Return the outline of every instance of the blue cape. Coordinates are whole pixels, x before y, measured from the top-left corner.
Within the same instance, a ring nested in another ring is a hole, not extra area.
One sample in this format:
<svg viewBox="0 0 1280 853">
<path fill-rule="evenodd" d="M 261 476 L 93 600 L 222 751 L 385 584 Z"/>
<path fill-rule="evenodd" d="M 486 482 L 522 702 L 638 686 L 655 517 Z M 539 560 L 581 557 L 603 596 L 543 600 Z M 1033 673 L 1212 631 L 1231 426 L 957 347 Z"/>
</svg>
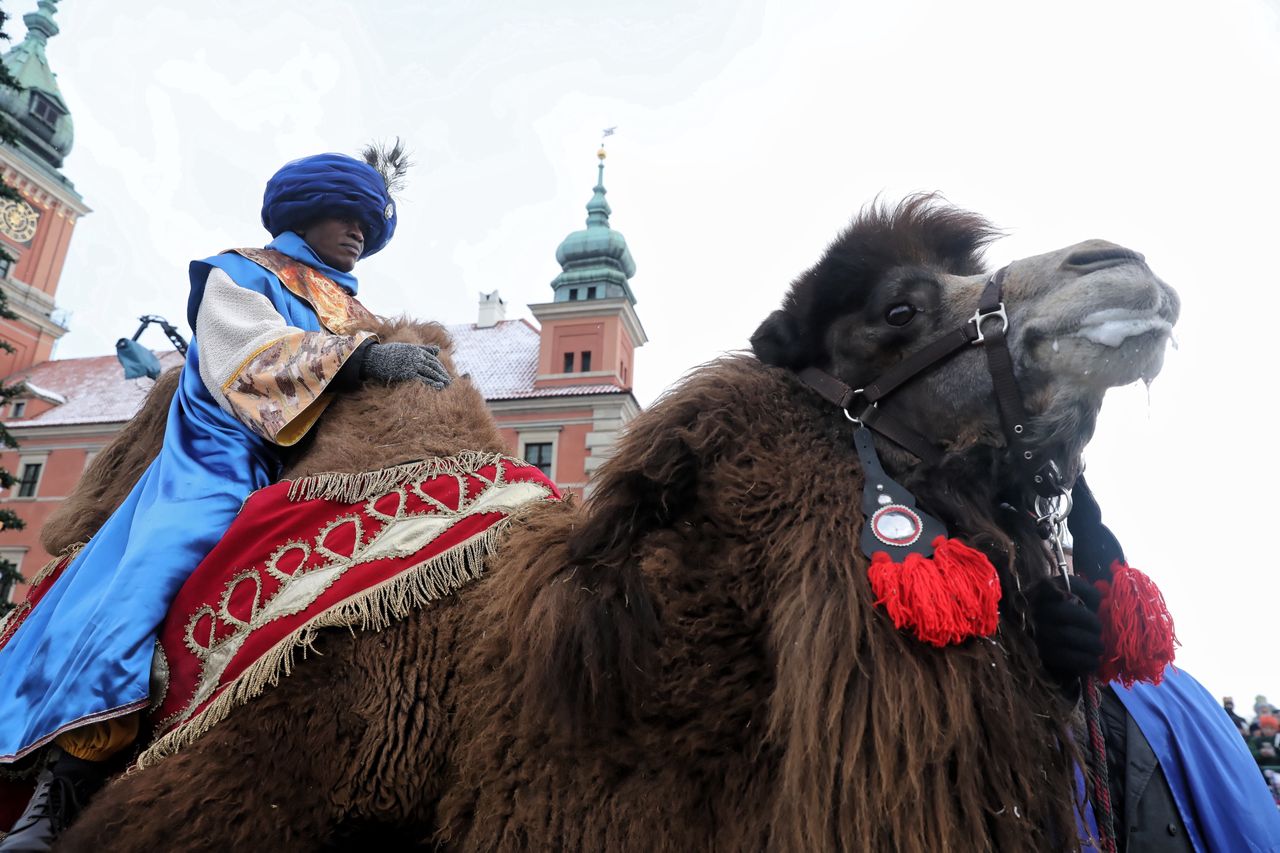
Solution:
<svg viewBox="0 0 1280 853">
<path fill-rule="evenodd" d="M 1139 683 L 1128 689 L 1113 682 L 1114 690 L 1147 739 L 1167 779 L 1176 804 L 1195 849 L 1204 853 L 1280 851 L 1280 813 L 1243 738 L 1210 693 L 1191 676 L 1170 666 L 1160 686 Z"/>
<path fill-rule="evenodd" d="M 365 240 L 362 257 L 370 256 L 381 250 L 393 236 L 397 221 L 396 207 L 388 192 L 382 175 L 368 163 L 340 154 L 321 154 L 293 161 L 285 165 L 269 180 L 265 190 L 261 214 L 263 224 L 274 237 L 306 226 L 320 218 L 353 218 L 361 223 Z"/>
<path fill-rule="evenodd" d="M 247 495 L 279 478 L 280 450 L 254 434 L 216 404 L 199 375 L 199 342 L 193 338 L 169 414 L 162 449 L 124 501 L 69 566 L 0 652 L 0 763 L 13 761 L 68 729 L 144 708 L 147 704 L 156 636 L 173 596 L 229 526 Z M 224 254 L 191 263 L 192 309 L 197 308 L 210 267 L 220 267 L 240 286 L 265 295 L 290 325 L 312 332 L 323 329 L 310 306 L 283 287 L 274 275 L 239 255 Z M 269 246 L 311 266 L 354 291 L 355 278 L 321 264 L 299 236 L 287 232 Z"/>
</svg>

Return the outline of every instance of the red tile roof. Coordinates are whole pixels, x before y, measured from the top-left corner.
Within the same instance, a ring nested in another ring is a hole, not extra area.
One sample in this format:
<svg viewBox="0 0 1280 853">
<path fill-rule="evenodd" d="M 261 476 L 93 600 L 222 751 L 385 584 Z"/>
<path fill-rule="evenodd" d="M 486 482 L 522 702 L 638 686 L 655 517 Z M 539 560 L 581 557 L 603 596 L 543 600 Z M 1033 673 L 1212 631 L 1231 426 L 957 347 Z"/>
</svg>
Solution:
<svg viewBox="0 0 1280 853">
<path fill-rule="evenodd" d="M 67 400 L 38 416 L 4 422 L 8 426 L 50 426 L 122 422 L 136 414 L 153 382 L 148 379 L 125 380 L 118 360 L 112 355 L 84 358 L 53 360 L 20 371 L 4 381 L 10 385 L 26 379 L 33 393 L 53 402 L 56 395 Z M 506 320 L 484 329 L 471 323 L 447 326 L 455 345 L 455 364 L 473 380 L 488 400 L 510 400 L 628 392 L 617 384 L 609 383 L 534 389 L 541 334 L 525 320 Z M 165 369 L 180 364 L 182 359 L 176 351 L 157 352 Z"/>
</svg>

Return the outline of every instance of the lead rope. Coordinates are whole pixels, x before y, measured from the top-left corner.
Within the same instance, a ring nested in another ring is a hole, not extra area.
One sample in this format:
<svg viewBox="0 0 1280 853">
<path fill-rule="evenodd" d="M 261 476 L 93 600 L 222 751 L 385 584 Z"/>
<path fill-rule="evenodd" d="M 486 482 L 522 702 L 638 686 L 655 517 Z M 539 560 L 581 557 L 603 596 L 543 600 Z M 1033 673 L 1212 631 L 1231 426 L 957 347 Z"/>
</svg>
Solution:
<svg viewBox="0 0 1280 853">
<path fill-rule="evenodd" d="M 1099 680 L 1093 675 L 1082 678 L 1082 687 L 1089 751 L 1086 771 L 1093 803 L 1101 853 L 1117 853 L 1114 814 L 1110 793 L 1110 774 L 1100 713 L 1101 697 Z M 1048 546 L 1052 557 L 1069 593 L 1071 569 L 1067 562 L 1062 540 L 1066 532 L 1066 523 L 1073 507 L 1073 500 L 1070 492 L 1063 489 L 1056 498 L 1036 498 L 1037 530 Z"/>
<path fill-rule="evenodd" d="M 1100 686 L 1097 677 L 1089 676 L 1083 680 L 1087 732 L 1090 745 L 1088 772 L 1095 808 L 1095 816 L 1102 853 L 1117 853 L 1113 805 L 1111 801 L 1109 781 L 1110 774 L 1101 722 L 1100 707 L 1101 703 Z"/>
</svg>

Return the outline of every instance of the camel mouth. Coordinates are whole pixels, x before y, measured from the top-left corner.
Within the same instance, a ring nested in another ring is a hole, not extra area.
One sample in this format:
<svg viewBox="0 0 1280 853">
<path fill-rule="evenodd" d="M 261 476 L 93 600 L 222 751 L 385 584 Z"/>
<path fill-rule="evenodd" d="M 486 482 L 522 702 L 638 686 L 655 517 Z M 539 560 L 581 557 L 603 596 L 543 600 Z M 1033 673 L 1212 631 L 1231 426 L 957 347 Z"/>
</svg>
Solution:
<svg viewBox="0 0 1280 853">
<path fill-rule="evenodd" d="M 1114 307 L 1091 312 L 1070 329 L 1047 335 L 1034 335 L 1029 341 L 1033 362 L 1072 383 L 1100 390 L 1129 384 L 1139 380 L 1150 382 L 1160 373 L 1167 345 L 1172 341 L 1173 321 L 1168 314 L 1158 309 L 1135 309 Z"/>
<path fill-rule="evenodd" d="M 1109 349 L 1117 349 L 1133 338 L 1154 335 L 1153 343 L 1162 342 L 1172 336 L 1173 323 L 1154 309 L 1140 310 L 1121 308 L 1111 308 L 1096 311 L 1083 318 L 1073 336 Z"/>
</svg>

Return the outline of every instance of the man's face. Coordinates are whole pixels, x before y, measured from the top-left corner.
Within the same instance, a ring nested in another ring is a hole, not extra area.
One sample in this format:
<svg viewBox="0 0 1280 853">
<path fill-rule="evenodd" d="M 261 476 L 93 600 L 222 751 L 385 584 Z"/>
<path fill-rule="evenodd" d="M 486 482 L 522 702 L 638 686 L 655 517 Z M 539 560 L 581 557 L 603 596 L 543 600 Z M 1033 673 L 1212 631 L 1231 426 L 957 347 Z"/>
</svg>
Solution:
<svg viewBox="0 0 1280 853">
<path fill-rule="evenodd" d="M 361 225 L 357 220 L 346 218 L 326 218 L 312 223 L 301 232 L 301 236 L 324 263 L 342 272 L 351 272 L 362 253 L 364 245 L 364 235 Z"/>
<path fill-rule="evenodd" d="M 1275 735 L 1277 731 L 1277 727 L 1269 722 L 1260 725 L 1262 734 L 1267 737 L 1270 737 Z"/>
</svg>

